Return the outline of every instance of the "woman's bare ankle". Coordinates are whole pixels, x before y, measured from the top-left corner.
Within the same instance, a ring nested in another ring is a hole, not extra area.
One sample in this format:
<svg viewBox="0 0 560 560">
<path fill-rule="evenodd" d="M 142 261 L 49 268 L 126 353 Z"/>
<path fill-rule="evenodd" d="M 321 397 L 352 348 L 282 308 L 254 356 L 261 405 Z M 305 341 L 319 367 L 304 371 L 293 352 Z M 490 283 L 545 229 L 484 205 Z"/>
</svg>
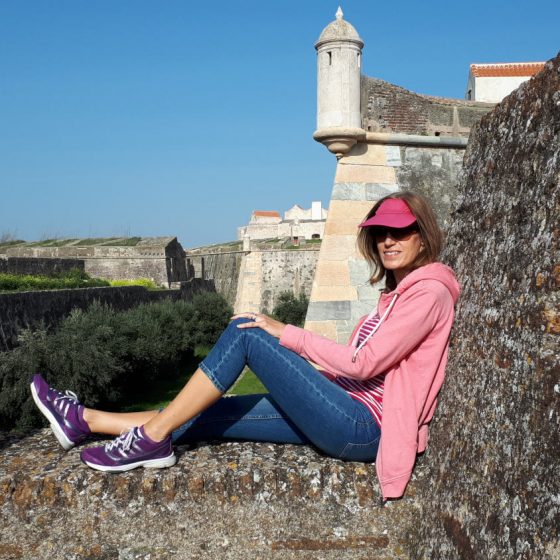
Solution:
<svg viewBox="0 0 560 560">
<path fill-rule="evenodd" d="M 83 418 L 84 420 L 90 428 L 91 431 L 92 427 L 94 420 L 95 414 L 95 410 L 84 407 L 83 412 Z"/>
<path fill-rule="evenodd" d="M 159 442 L 164 440 L 170 434 L 165 430 L 153 425 L 154 423 L 150 421 L 143 426 L 144 432 L 152 441 Z"/>
</svg>

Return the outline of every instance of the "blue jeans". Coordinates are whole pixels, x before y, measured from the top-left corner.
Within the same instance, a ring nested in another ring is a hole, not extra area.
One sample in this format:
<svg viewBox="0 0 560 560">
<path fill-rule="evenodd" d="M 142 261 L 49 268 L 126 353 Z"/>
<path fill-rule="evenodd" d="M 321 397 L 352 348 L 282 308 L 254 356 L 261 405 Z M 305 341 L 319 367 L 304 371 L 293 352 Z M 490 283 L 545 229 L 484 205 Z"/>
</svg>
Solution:
<svg viewBox="0 0 560 560">
<path fill-rule="evenodd" d="M 173 432 L 173 440 L 178 443 L 187 443 L 205 440 L 238 440 L 301 444 L 311 444 L 330 456 L 345 460 L 370 462 L 375 461 L 381 432 L 374 418 L 365 406 L 317 371 L 310 363 L 294 352 L 281 346 L 276 338 L 258 328 L 244 329 L 236 327 L 246 319 L 238 319 L 230 323 L 200 367 L 220 392 L 226 392 L 237 379 L 247 364 L 268 390 L 270 394 L 223 397 L 208 409 Z"/>
</svg>

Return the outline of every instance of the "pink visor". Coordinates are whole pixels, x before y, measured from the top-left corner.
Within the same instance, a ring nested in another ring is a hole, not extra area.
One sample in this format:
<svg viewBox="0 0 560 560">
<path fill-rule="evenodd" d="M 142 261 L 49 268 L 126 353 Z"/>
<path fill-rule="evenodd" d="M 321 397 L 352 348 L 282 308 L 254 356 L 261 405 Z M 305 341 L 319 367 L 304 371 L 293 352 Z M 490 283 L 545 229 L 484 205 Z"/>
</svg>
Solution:
<svg viewBox="0 0 560 560">
<path fill-rule="evenodd" d="M 377 226 L 396 228 L 404 228 L 413 224 L 416 220 L 416 218 L 404 200 L 396 198 L 389 198 L 384 201 L 377 210 L 375 215 L 371 217 L 359 225 L 360 227 Z"/>
</svg>

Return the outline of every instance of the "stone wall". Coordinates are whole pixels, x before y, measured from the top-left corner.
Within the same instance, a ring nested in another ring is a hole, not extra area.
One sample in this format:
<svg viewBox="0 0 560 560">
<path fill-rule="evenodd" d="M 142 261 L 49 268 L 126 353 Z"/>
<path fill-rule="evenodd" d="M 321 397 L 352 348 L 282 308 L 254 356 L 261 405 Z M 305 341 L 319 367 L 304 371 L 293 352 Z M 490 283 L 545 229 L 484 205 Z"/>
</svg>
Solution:
<svg viewBox="0 0 560 560">
<path fill-rule="evenodd" d="M 436 212 L 440 225 L 445 231 L 448 227 L 450 211 L 457 198 L 459 178 L 463 165 L 464 150 L 448 148 L 443 149 L 423 147 L 403 146 L 397 148 L 400 152 L 400 160 L 401 164 L 396 167 L 396 177 L 400 190 L 410 190 L 424 196 L 429 200 Z"/>
<path fill-rule="evenodd" d="M 281 292 L 288 291 L 298 295 L 302 293 L 309 297 L 316 268 L 319 252 L 317 245 L 309 248 L 278 250 L 253 250 L 245 255 L 240 270 L 235 308 L 235 312 L 260 312 L 271 313 Z"/>
<path fill-rule="evenodd" d="M 560 504 L 558 466 L 560 443 L 559 389 L 560 293 L 559 217 L 560 213 L 560 55 L 546 65 L 545 70 L 507 97 L 493 112 L 484 118 L 472 136 L 465 159 L 465 175 L 452 219 L 445 259 L 453 265 L 464 288 L 459 302 L 446 383 L 426 459 L 429 483 L 421 488 L 419 499 L 422 509 L 415 535 L 418 545 L 412 558 L 465 559 L 559 559 Z"/>
<path fill-rule="evenodd" d="M 214 282 L 216 291 L 222 295 L 232 307 L 234 306 L 238 287 L 238 282 L 241 265 L 245 252 L 238 250 L 229 250 L 219 251 L 212 249 L 206 252 L 204 249 L 187 251 L 186 261 L 187 273 L 187 278 L 200 278 Z"/>
<path fill-rule="evenodd" d="M 471 129 L 478 121 L 495 104 L 435 97 L 418 94 L 376 78 L 362 76 L 361 93 L 362 121 L 362 128 L 367 131 L 439 136 L 468 136 Z"/>
<path fill-rule="evenodd" d="M 307 249 L 262 252 L 262 276 L 261 309 L 265 312 L 271 312 L 275 306 L 280 293 L 287 291 L 296 295 L 304 294 L 309 298 L 319 253 L 318 247 Z"/>
<path fill-rule="evenodd" d="M 89 245 L 43 246 L 36 244 L 30 244 L 6 248 L 7 257 L 41 258 L 46 259 L 76 259 L 84 264 L 84 269 L 90 276 L 111 279 L 125 279 L 148 278 L 152 280 L 159 286 L 168 288 L 173 282 L 187 281 L 184 252 L 176 238 L 146 238 L 141 240 L 133 246 Z"/>
<path fill-rule="evenodd" d="M 80 463 L 78 448 L 65 454 L 48 429 L 20 441 L 0 441 L 0 560 L 44 560 L 48 558 L 75 560 L 163 560 L 180 559 L 213 560 L 364 560 L 374 558 L 381 560 L 409 559 L 405 546 L 407 534 L 400 528 L 418 514 L 412 492 L 400 502 L 382 507 L 376 483 L 374 466 L 329 459 L 306 447 L 252 443 L 201 444 L 195 448 L 178 447 L 178 464 L 166 470 L 143 469 L 112 475 L 92 470 Z"/>
<path fill-rule="evenodd" d="M 0 295 L 0 351 L 9 350 L 17 345 L 17 335 L 22 329 L 39 325 L 41 321 L 50 326 L 55 326 L 74 309 L 87 309 L 95 300 L 109 305 L 118 310 L 126 310 L 143 303 L 169 298 L 176 299 L 191 299 L 195 293 L 203 291 L 214 291 L 213 283 L 200 280 L 182 283 L 181 289 L 150 291 L 140 286 L 112 287 L 5 293 Z"/>
<path fill-rule="evenodd" d="M 358 319 L 369 312 L 376 305 L 381 287 L 372 287 L 367 283 L 370 273 L 368 265 L 356 249 L 356 237 L 359 224 L 376 201 L 387 195 L 400 190 L 411 190 L 426 196 L 435 209 L 441 226 L 447 228 L 450 209 L 456 198 L 464 151 L 460 149 L 420 146 L 365 144 L 358 144 L 338 162 L 325 231 L 312 289 L 305 327 L 340 342 L 346 341 Z"/>
<path fill-rule="evenodd" d="M 19 257 L 0 257 L 0 273 L 5 273 L 21 275 L 32 275 L 55 276 L 73 269 L 84 270 L 84 261 L 79 259 L 45 258 Z"/>
<path fill-rule="evenodd" d="M 280 249 L 283 240 L 274 240 L 270 243 L 252 242 L 250 251 L 242 251 L 238 249 L 239 243 L 232 249 L 230 244 L 190 250 L 186 254 L 188 278 L 203 278 L 214 282 L 216 291 L 224 296 L 236 312 L 246 311 L 271 312 L 281 291 L 290 291 L 296 294 L 304 293 L 309 297 L 319 252 L 319 245 L 311 244 L 298 248 L 288 249 Z"/>
</svg>

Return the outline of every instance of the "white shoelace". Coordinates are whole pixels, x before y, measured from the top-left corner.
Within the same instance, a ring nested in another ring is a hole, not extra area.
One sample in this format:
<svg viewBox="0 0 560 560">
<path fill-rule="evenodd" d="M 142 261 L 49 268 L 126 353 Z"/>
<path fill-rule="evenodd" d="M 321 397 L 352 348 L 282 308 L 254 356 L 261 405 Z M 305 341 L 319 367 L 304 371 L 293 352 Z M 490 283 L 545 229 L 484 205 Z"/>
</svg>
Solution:
<svg viewBox="0 0 560 560">
<path fill-rule="evenodd" d="M 124 432 L 114 440 L 110 442 L 105 445 L 105 450 L 110 451 L 115 448 L 119 448 L 126 452 L 129 450 L 133 442 L 136 437 L 134 428 L 126 432 Z"/>
<path fill-rule="evenodd" d="M 64 417 L 67 415 L 68 409 L 71 404 L 78 404 L 78 397 L 73 391 L 67 390 L 64 394 L 60 393 L 53 401 L 54 406 L 59 410 Z"/>
</svg>

